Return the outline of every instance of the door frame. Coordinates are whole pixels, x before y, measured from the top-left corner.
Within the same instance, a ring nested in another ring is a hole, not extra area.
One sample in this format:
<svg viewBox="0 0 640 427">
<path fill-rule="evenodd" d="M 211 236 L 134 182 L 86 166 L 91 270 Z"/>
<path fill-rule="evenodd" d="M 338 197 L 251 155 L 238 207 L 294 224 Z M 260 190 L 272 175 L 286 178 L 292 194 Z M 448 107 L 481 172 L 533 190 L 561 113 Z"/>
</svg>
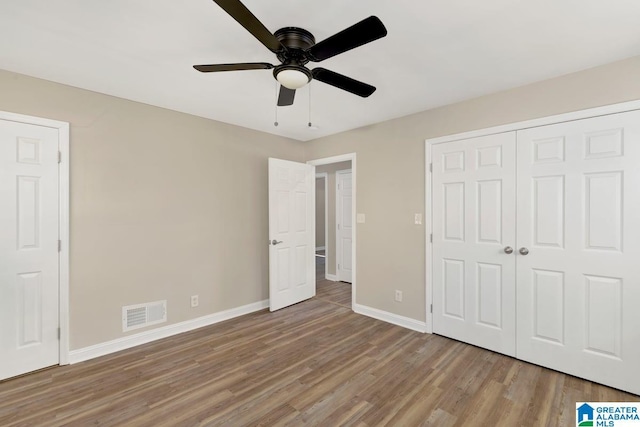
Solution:
<svg viewBox="0 0 640 427">
<path fill-rule="evenodd" d="M 352 237 L 352 274 L 351 293 L 352 295 L 351 308 L 353 312 L 356 302 L 357 277 L 356 270 L 357 272 L 356 265 L 357 261 L 356 250 L 357 247 L 356 242 L 357 231 L 356 216 L 356 191 L 357 187 L 356 182 L 357 172 L 356 165 L 356 153 L 349 153 L 325 158 L 321 158 L 307 161 L 306 163 L 311 165 L 318 166 L 342 162 L 345 161 L 351 161 L 352 179 L 352 222 L 353 226 Z"/>
<path fill-rule="evenodd" d="M 0 111 L 0 120 L 10 121 L 30 125 L 34 125 L 56 129 L 58 133 L 58 145 L 60 153 L 59 172 L 59 192 L 58 196 L 59 206 L 59 238 L 62 242 L 58 260 L 59 264 L 59 325 L 60 330 L 59 345 L 59 365 L 69 365 L 69 226 L 70 222 L 69 211 L 69 142 L 70 128 L 69 123 L 55 120 L 7 112 Z"/>
<path fill-rule="evenodd" d="M 428 221 L 425 217 L 425 293 L 426 333 L 433 333 L 433 316 L 431 312 L 433 301 L 433 289 L 432 268 L 433 244 L 430 237 L 433 231 L 432 214 L 432 181 L 431 176 L 432 158 L 431 149 L 433 145 L 490 135 L 521 130 L 536 127 L 619 113 L 629 111 L 640 110 L 640 100 L 620 103 L 549 116 L 537 119 L 528 120 L 466 132 L 431 138 L 425 140 L 425 215 L 429 215 Z"/>
<path fill-rule="evenodd" d="M 338 224 L 339 208 L 342 204 L 341 202 L 339 203 L 340 196 L 339 181 L 338 177 L 340 174 L 351 173 L 353 181 L 353 173 L 352 169 L 344 169 L 335 171 L 335 217 L 336 227 L 335 232 L 336 252 L 335 256 L 336 274 L 336 278 L 340 281 L 340 275 L 338 271 L 339 260 L 338 257 L 338 243 L 339 233 Z M 353 227 L 352 228 L 352 244 L 353 242 Z M 353 201 L 353 192 L 352 194 L 352 203 Z M 352 255 L 352 264 L 353 262 L 353 253 Z M 352 224 L 356 224 L 353 221 Z M 353 269 L 352 274 L 353 276 Z"/>
<path fill-rule="evenodd" d="M 322 172 L 315 175 L 316 179 L 324 179 L 324 215 L 325 215 L 324 228 L 325 268 L 325 279 L 327 275 L 327 263 L 326 261 L 328 257 L 328 172 Z M 315 223 L 317 228 L 317 217 Z M 317 200 L 317 193 L 316 195 L 316 202 Z"/>
</svg>

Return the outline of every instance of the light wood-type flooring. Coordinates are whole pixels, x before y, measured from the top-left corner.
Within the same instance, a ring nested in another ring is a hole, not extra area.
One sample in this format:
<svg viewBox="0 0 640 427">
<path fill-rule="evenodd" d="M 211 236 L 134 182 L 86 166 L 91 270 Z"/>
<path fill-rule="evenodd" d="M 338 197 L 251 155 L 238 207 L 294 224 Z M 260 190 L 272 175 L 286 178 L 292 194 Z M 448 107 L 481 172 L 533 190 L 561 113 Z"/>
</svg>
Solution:
<svg viewBox="0 0 640 427">
<path fill-rule="evenodd" d="M 323 257 L 316 257 L 316 298 L 345 307 L 351 308 L 352 304 L 351 284 L 343 282 L 334 282 L 325 279 L 325 263 L 326 259 Z"/>
<path fill-rule="evenodd" d="M 316 282 L 316 298 L 347 308 L 351 308 L 352 303 L 351 296 L 351 286 L 349 283 L 339 282 L 334 282 L 322 279 Z"/>
<path fill-rule="evenodd" d="M 273 313 L 266 310 L 79 364 L 53 368 L 0 383 L 0 426 L 234 426 L 308 425 L 331 426 L 495 426 L 575 426 L 575 403 L 586 401 L 640 401 L 638 397 L 435 335 L 422 334 L 356 314 L 336 301 L 350 300 L 350 285 L 322 281 L 318 286 L 318 297 Z"/>
</svg>

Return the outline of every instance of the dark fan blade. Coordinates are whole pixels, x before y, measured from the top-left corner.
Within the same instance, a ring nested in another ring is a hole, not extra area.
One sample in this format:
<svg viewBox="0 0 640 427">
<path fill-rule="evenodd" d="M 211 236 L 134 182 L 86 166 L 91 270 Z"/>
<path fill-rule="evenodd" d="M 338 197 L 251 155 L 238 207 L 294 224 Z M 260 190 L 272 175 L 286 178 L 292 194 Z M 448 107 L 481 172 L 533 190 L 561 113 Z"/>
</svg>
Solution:
<svg viewBox="0 0 640 427">
<path fill-rule="evenodd" d="M 383 37 L 387 35 L 387 31 L 380 19 L 374 16 L 371 16 L 348 28 L 316 44 L 308 49 L 307 53 L 312 61 L 318 62 L 355 48 Z"/>
<path fill-rule="evenodd" d="M 271 69 L 275 67 L 272 64 L 259 62 L 260 63 L 245 63 L 223 64 L 196 65 L 192 66 L 197 70 L 204 73 L 209 72 L 235 71 L 242 70 Z"/>
<path fill-rule="evenodd" d="M 344 90 L 362 97 L 369 97 L 376 89 L 375 87 L 340 74 L 323 68 L 316 68 L 312 70 L 313 78 L 317 80 Z"/>
<path fill-rule="evenodd" d="M 288 106 L 293 104 L 295 95 L 295 90 L 293 90 L 281 85 L 277 104 L 279 106 Z"/>
<path fill-rule="evenodd" d="M 286 49 L 270 31 L 238 0 L 214 0 L 218 5 L 270 50 L 275 53 Z"/>
</svg>

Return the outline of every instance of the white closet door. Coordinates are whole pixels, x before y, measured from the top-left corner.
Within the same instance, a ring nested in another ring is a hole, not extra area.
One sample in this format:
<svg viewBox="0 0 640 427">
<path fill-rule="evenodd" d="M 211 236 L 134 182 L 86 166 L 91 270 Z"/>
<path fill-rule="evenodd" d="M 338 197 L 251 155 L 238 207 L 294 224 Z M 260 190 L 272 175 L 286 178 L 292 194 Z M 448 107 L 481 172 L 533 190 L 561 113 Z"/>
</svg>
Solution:
<svg viewBox="0 0 640 427">
<path fill-rule="evenodd" d="M 639 394 L 640 386 L 640 112 L 630 112 L 518 131 L 517 193 L 518 249 L 526 248 L 530 253 L 517 255 L 517 357 L 541 365 Z"/>
<path fill-rule="evenodd" d="M 515 247 L 515 132 L 436 145 L 432 147 L 433 175 L 433 324 L 436 333 L 509 355 L 515 355 L 515 253 L 507 254 L 506 247 Z"/>
</svg>

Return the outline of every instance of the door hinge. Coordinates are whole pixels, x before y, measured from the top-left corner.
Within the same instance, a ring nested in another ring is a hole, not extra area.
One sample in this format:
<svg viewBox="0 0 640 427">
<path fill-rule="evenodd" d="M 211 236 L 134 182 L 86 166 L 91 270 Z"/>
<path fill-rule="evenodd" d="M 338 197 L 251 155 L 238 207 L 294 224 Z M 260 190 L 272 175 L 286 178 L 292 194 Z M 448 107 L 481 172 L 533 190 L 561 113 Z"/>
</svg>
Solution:
<svg viewBox="0 0 640 427">
<path fill-rule="evenodd" d="M 58 240 L 58 252 L 61 252 L 61 244 L 62 246 L 61 240 Z"/>
<path fill-rule="evenodd" d="M 59 327 L 57 331 L 58 333 L 58 340 L 60 340 L 61 336 L 61 328 Z"/>
<path fill-rule="evenodd" d="M 62 158 L 62 154 L 61 151 L 58 151 L 58 163 L 61 163 Z"/>
<path fill-rule="evenodd" d="M 433 240 L 433 234 L 430 234 L 430 241 L 432 244 Z"/>
<path fill-rule="evenodd" d="M 430 313 L 433 313 L 433 306 L 431 303 L 430 308 Z"/>
<path fill-rule="evenodd" d="M 340 230 L 340 224 L 337 224 L 337 229 Z"/>
<path fill-rule="evenodd" d="M 430 163 L 429 166 L 429 172 L 433 172 L 433 163 Z"/>
<path fill-rule="evenodd" d="M 337 184 L 337 189 L 340 190 L 340 184 Z"/>
</svg>

